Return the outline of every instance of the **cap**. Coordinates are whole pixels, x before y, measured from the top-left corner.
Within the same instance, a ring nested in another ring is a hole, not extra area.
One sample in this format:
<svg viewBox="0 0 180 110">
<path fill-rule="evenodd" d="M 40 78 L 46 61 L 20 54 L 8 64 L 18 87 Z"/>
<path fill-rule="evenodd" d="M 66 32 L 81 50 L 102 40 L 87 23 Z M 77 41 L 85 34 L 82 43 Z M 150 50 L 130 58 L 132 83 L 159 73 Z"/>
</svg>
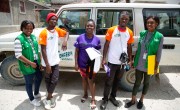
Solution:
<svg viewBox="0 0 180 110">
<path fill-rule="evenodd" d="M 54 16 L 58 18 L 56 14 L 54 13 L 49 13 L 46 18 L 46 22 L 48 22 L 51 18 L 52 17 Z"/>
</svg>

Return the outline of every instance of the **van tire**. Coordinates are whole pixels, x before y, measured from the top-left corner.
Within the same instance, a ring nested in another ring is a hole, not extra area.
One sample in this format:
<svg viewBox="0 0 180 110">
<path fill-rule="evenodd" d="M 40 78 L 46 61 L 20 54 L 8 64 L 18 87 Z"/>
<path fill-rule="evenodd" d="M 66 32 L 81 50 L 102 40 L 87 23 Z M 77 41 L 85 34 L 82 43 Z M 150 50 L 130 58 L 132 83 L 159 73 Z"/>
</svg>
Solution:
<svg viewBox="0 0 180 110">
<path fill-rule="evenodd" d="M 1 64 L 1 66 L 0 71 L 2 76 L 5 80 L 6 81 L 10 84 L 13 85 L 20 85 L 25 84 L 25 80 L 24 79 L 23 74 L 20 73 L 18 65 L 18 60 L 14 57 L 16 56 L 10 56 L 6 58 L 5 58 Z"/>
<path fill-rule="evenodd" d="M 130 92 L 134 91 L 133 90 L 133 88 L 135 81 L 135 69 L 132 69 L 124 73 L 119 83 L 120 83 L 120 87 L 124 90 Z M 141 91 L 143 87 L 142 83 L 140 87 L 139 86 L 139 91 Z"/>
</svg>

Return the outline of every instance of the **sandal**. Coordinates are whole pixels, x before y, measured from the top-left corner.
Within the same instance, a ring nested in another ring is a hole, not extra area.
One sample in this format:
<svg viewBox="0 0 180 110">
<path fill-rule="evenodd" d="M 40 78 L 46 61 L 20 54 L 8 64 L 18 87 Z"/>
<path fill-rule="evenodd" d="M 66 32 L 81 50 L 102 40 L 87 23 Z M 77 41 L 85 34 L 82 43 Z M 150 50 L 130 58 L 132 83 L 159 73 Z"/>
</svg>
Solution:
<svg viewBox="0 0 180 110">
<path fill-rule="evenodd" d="M 125 104 L 125 108 L 128 108 L 135 104 L 135 101 L 134 103 L 131 101 Z"/>
<path fill-rule="evenodd" d="M 90 107 L 91 109 L 95 109 L 96 107 L 96 101 L 95 100 L 91 100 Z M 93 104 L 93 102 L 94 102 L 94 103 Z"/>
<path fill-rule="evenodd" d="M 89 96 L 85 95 L 81 98 L 81 102 L 84 103 L 88 97 Z"/>
</svg>

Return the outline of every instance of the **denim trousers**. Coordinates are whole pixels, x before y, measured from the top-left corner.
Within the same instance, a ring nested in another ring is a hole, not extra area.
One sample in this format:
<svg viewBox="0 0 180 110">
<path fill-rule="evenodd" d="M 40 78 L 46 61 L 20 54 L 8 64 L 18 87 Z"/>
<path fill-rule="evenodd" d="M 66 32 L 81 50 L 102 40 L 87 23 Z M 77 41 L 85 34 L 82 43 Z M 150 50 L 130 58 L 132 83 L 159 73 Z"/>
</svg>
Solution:
<svg viewBox="0 0 180 110">
<path fill-rule="evenodd" d="M 42 73 L 39 68 L 39 66 L 38 66 L 35 73 L 27 75 L 24 75 L 25 81 L 25 83 L 26 91 L 30 100 L 30 101 L 34 100 L 34 96 L 35 94 L 36 96 L 39 92 L 39 90 L 42 79 L 43 78 Z M 33 85 L 34 83 L 34 95 L 33 94 L 33 86 L 32 88 Z"/>
<path fill-rule="evenodd" d="M 122 78 L 124 71 L 125 71 L 123 65 L 121 68 L 121 65 L 114 64 L 108 63 L 108 67 L 110 68 L 110 76 L 106 75 L 105 85 L 104 90 L 104 95 L 103 93 L 104 97 L 103 100 L 107 100 L 109 99 L 109 95 L 111 95 L 111 97 L 115 98 L 116 97 L 116 93 L 118 89 L 120 79 Z M 110 93 L 111 91 L 111 94 Z"/>
</svg>

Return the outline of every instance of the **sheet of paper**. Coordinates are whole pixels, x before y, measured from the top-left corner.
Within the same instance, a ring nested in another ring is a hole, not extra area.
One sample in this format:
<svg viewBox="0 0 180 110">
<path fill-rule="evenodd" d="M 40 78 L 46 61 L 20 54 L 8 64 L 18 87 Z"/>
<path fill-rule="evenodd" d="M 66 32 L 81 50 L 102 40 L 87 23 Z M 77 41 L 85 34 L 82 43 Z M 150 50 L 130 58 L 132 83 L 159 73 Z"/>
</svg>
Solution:
<svg viewBox="0 0 180 110">
<path fill-rule="evenodd" d="M 93 60 L 98 57 L 101 57 L 102 56 L 100 51 L 99 51 L 94 48 L 87 48 L 86 51 L 88 54 L 91 60 Z"/>
</svg>

